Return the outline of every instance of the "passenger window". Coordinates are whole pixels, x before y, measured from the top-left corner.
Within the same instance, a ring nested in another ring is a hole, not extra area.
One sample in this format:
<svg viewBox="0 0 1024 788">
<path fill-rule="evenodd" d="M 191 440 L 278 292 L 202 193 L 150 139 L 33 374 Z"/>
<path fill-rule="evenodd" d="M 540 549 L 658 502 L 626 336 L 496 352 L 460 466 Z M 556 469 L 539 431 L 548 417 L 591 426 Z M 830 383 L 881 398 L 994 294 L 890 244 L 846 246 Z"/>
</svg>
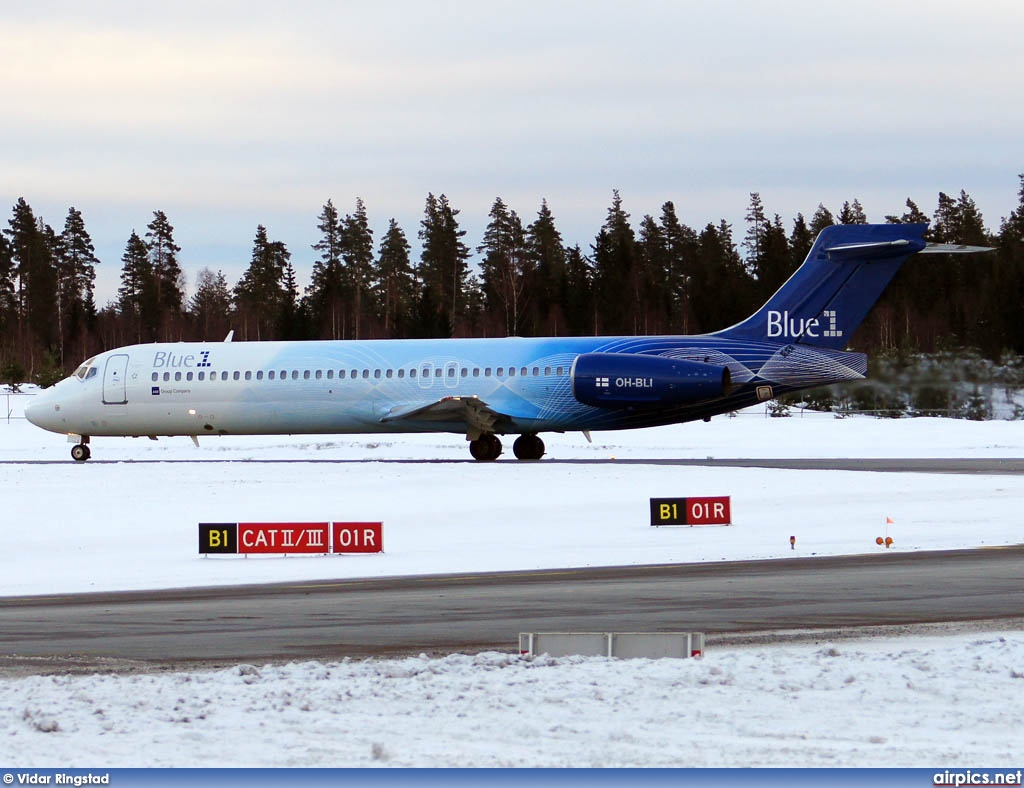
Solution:
<svg viewBox="0 0 1024 788">
<path fill-rule="evenodd" d="M 391 379 L 393 376 L 393 371 L 392 369 L 388 369 L 385 374 L 386 378 Z"/>
<path fill-rule="evenodd" d="M 240 378 L 240 372 L 238 371 L 234 371 L 232 376 L 233 380 L 238 381 Z"/>
<path fill-rule="evenodd" d="M 409 371 L 409 377 L 412 378 L 416 378 L 417 374 L 417 370 L 414 368 Z"/>
<path fill-rule="evenodd" d="M 305 370 L 303 373 L 303 379 L 308 380 L 310 379 L 311 375 L 311 374 L 310 370 Z"/>
<path fill-rule="evenodd" d="M 550 366 L 544 368 L 544 375 L 546 376 L 550 376 L 552 371 Z"/>
<path fill-rule="evenodd" d="M 526 367 L 522 367 L 520 371 L 520 375 L 523 376 L 527 376 L 528 374 L 528 370 Z"/>
<path fill-rule="evenodd" d="M 456 374 L 456 371 L 454 367 L 449 367 L 447 370 L 447 377 L 452 378 L 454 378 Z"/>
<path fill-rule="evenodd" d="M 468 377 L 469 370 L 466 368 L 462 368 L 461 371 L 461 377 L 464 378 Z"/>
<path fill-rule="evenodd" d="M 484 374 L 486 377 L 490 377 L 492 371 L 490 367 L 488 367 L 484 369 Z"/>
<path fill-rule="evenodd" d="M 498 369 L 497 367 L 497 377 L 504 377 L 504 369 L 503 367 L 499 367 Z"/>
<path fill-rule="evenodd" d="M 559 377 L 563 375 L 563 367 L 559 366 L 556 373 Z"/>
<path fill-rule="evenodd" d="M 261 381 L 262 379 L 263 381 L 264 374 L 262 370 L 258 370 L 256 374 L 256 379 Z"/>
<path fill-rule="evenodd" d="M 364 380 L 369 378 L 369 370 L 365 368 L 362 372 L 362 376 Z"/>
<path fill-rule="evenodd" d="M 480 376 L 480 369 L 478 368 L 474 368 L 473 371 L 473 377 L 475 378 Z"/>
<path fill-rule="evenodd" d="M 200 381 L 204 381 L 205 379 L 205 372 L 201 370 L 198 374 L 198 378 L 196 378 Z"/>
<path fill-rule="evenodd" d="M 532 375 L 535 377 L 539 375 L 539 367 L 533 367 L 532 370 Z"/>
<path fill-rule="evenodd" d="M 339 380 L 347 378 L 346 377 L 346 371 L 342 369 L 343 370 L 339 370 L 338 375 Z"/>
<path fill-rule="evenodd" d="M 182 378 L 182 373 L 179 371 L 175 373 L 174 378 L 176 382 L 180 382 Z"/>
<path fill-rule="evenodd" d="M 153 382 L 157 382 L 159 378 L 159 373 L 155 372 L 152 373 L 152 378 L 151 378 Z"/>
<path fill-rule="evenodd" d="M 163 374 L 163 378 L 164 382 L 168 382 L 170 379 L 170 373 L 168 372 L 164 372 Z"/>
<path fill-rule="evenodd" d="M 268 372 L 268 380 L 275 380 L 275 371 L 272 370 Z"/>
<path fill-rule="evenodd" d="M 434 378 L 438 378 L 442 377 L 443 371 L 441 368 L 436 368 L 434 374 Z"/>
<path fill-rule="evenodd" d="M 380 369 L 376 369 L 374 372 L 374 378 L 377 379 L 381 379 L 382 375 L 382 371 Z"/>
<path fill-rule="evenodd" d="M 403 379 L 405 375 L 405 370 L 403 369 L 399 369 L 397 373 L 397 375 L 399 379 Z"/>
<path fill-rule="evenodd" d="M 186 373 L 186 380 L 188 381 L 192 381 L 193 379 L 193 372 L 190 371 Z"/>
<path fill-rule="evenodd" d="M 328 380 L 332 380 L 334 375 L 334 371 L 332 368 L 331 370 L 327 370 L 327 378 Z"/>
<path fill-rule="evenodd" d="M 508 374 L 510 377 L 514 377 L 516 373 L 516 369 L 514 367 L 510 367 L 508 370 Z"/>
</svg>

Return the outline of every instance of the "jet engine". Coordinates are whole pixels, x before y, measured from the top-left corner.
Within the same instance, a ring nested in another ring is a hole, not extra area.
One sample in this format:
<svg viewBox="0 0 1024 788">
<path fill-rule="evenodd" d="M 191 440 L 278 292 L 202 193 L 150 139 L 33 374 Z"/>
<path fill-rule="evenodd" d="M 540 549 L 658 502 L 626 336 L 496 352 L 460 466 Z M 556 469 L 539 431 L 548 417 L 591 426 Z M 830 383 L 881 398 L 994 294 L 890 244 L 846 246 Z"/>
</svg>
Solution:
<svg viewBox="0 0 1024 788">
<path fill-rule="evenodd" d="M 581 403 L 592 406 L 613 408 L 685 405 L 727 396 L 731 389 L 731 374 L 727 367 L 693 361 L 660 356 L 629 353 L 585 353 L 576 358 L 570 371 L 573 396 Z"/>
</svg>

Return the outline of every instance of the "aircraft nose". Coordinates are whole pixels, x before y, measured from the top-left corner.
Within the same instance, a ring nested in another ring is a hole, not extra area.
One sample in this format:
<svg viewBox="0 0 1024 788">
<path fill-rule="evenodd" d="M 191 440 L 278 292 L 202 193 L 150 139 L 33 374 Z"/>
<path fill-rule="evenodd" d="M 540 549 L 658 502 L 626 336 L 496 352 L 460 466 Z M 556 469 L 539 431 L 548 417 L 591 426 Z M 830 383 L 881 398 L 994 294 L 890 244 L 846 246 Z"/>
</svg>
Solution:
<svg viewBox="0 0 1024 788">
<path fill-rule="evenodd" d="M 34 396 L 30 402 L 24 407 L 25 418 L 34 425 L 43 429 L 58 432 L 63 432 L 59 417 L 60 407 L 49 393 L 44 392 Z"/>
</svg>

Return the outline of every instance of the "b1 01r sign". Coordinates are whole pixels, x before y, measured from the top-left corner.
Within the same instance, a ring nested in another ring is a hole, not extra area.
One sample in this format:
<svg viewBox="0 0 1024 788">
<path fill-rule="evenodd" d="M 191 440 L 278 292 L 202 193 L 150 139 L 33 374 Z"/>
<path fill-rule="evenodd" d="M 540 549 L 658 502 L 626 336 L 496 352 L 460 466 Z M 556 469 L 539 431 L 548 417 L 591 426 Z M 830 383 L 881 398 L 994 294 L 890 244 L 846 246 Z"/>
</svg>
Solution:
<svg viewBox="0 0 1024 788">
<path fill-rule="evenodd" d="M 731 508 L 729 495 L 716 497 L 656 498 L 650 498 L 651 526 L 678 525 L 694 526 L 713 525 L 731 525 Z"/>
</svg>

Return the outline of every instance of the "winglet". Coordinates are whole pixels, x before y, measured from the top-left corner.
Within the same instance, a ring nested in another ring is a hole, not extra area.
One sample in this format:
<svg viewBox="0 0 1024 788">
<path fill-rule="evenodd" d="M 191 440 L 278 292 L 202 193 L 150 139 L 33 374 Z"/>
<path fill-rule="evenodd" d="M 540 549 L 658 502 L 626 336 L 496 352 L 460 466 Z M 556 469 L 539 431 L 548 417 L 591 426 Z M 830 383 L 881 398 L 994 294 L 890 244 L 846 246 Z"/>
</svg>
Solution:
<svg viewBox="0 0 1024 788">
<path fill-rule="evenodd" d="M 223 341 L 226 343 L 232 342 L 234 331 L 232 328 L 228 333 Z"/>
</svg>

